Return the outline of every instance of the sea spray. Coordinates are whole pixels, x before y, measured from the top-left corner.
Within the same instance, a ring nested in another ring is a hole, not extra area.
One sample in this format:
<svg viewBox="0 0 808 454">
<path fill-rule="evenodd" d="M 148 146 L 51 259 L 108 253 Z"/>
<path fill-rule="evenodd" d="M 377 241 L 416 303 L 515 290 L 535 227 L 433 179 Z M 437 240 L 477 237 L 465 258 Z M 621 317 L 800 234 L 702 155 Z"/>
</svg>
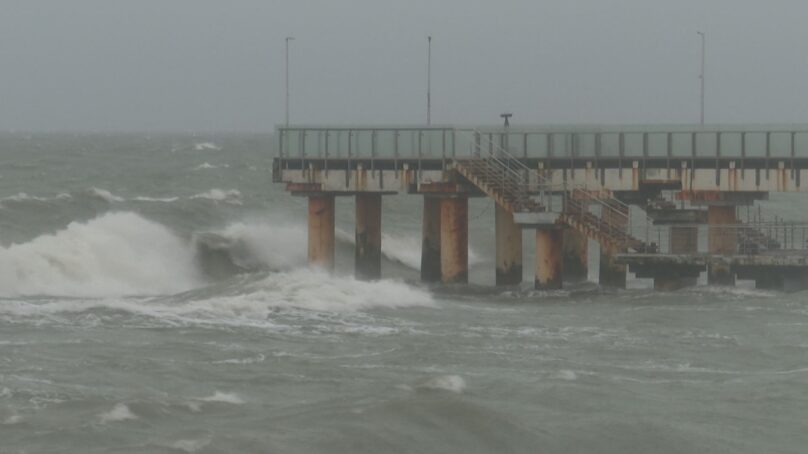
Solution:
<svg viewBox="0 0 808 454">
<path fill-rule="evenodd" d="M 55 234 L 40 236 L 26 243 L 0 248 L 0 296 L 36 295 L 91 296 L 152 295 L 177 293 L 197 287 L 203 283 L 194 261 L 193 249 L 164 226 L 130 212 L 116 212 L 106 214 L 85 223 L 74 222 Z"/>
</svg>

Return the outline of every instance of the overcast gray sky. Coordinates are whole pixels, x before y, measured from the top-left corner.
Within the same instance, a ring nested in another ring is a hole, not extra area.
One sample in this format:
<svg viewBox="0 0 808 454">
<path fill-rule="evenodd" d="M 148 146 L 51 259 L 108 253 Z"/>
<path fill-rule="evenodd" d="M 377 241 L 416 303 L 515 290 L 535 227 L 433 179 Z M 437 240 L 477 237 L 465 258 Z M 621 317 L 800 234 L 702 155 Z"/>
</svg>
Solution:
<svg viewBox="0 0 808 454">
<path fill-rule="evenodd" d="M 480 124 L 497 122 L 500 111 L 514 111 L 514 123 L 686 123 L 698 121 L 700 42 L 696 30 L 705 30 L 708 39 L 707 121 L 715 123 L 762 122 L 808 123 L 808 25 L 808 2 L 784 0 L 513 0 L 491 1 L 459 0 L 0 0 L 0 130 L 102 130 L 268 131 L 283 120 L 284 75 L 283 59 L 284 37 L 292 34 L 292 123 L 424 123 L 425 109 L 427 35 L 433 35 L 433 123 Z"/>
</svg>

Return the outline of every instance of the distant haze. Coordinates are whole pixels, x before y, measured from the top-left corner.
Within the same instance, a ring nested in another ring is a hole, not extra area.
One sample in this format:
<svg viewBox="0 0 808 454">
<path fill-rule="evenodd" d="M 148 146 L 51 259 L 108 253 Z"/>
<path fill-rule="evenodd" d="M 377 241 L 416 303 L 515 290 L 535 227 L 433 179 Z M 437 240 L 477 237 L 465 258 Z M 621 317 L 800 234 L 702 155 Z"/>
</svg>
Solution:
<svg viewBox="0 0 808 454">
<path fill-rule="evenodd" d="M 697 30 L 707 32 L 707 123 L 761 122 L 808 123 L 808 60 L 806 56 L 808 4 L 803 1 L 691 0 L 513 0 L 491 1 L 459 0 L 310 0 L 281 1 L 265 0 L 2 0 L 0 19 L 0 130 L 67 131 L 269 131 L 284 118 L 284 37 L 291 34 L 292 123 L 425 123 L 427 36 L 433 35 L 433 124 L 498 124 L 500 111 L 514 112 L 513 124 L 572 123 L 689 123 L 698 121 L 700 46 Z"/>
</svg>

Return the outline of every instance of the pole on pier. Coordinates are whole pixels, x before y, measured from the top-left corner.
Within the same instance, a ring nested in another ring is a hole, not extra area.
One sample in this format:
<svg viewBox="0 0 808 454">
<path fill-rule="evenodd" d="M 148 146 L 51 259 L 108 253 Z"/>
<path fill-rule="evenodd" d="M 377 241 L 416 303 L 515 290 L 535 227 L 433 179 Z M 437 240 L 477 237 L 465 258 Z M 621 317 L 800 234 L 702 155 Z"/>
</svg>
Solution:
<svg viewBox="0 0 808 454">
<path fill-rule="evenodd" d="M 335 199 L 333 194 L 309 195 L 308 202 L 308 262 L 310 266 L 332 271 L 334 267 L 335 247 Z"/>
<path fill-rule="evenodd" d="M 445 197 L 441 199 L 441 219 L 440 224 L 441 234 L 440 247 L 442 283 L 468 283 L 468 197 L 463 194 L 451 197 Z"/>
<path fill-rule="evenodd" d="M 519 285 L 522 281 L 523 260 L 522 245 L 522 230 L 520 226 L 514 222 L 514 215 L 495 202 L 496 267 L 496 286 L 508 286 Z"/>
<path fill-rule="evenodd" d="M 536 231 L 536 252 L 535 289 L 540 290 L 562 289 L 562 273 L 563 267 L 562 252 L 563 230 L 556 228 L 538 228 Z"/>
<path fill-rule="evenodd" d="M 382 195 L 377 193 L 358 193 L 356 197 L 356 222 L 355 245 L 355 276 L 360 279 L 373 280 L 381 278 L 381 215 Z"/>
</svg>

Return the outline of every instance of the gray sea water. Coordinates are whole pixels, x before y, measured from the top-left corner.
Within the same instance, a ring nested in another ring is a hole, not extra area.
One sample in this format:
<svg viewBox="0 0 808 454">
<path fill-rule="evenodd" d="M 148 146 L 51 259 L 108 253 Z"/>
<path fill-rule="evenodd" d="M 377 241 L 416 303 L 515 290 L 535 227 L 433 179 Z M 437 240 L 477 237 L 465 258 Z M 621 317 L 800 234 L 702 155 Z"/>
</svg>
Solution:
<svg viewBox="0 0 808 454">
<path fill-rule="evenodd" d="M 305 269 L 305 200 L 292 197 L 271 182 L 270 137 L 257 135 L 5 135 L 0 137 L 0 453 L 179 453 L 534 452 L 557 453 L 805 453 L 808 449 L 808 304 L 805 293 L 787 294 L 738 288 L 697 288 L 666 294 L 646 290 L 604 291 L 593 282 L 550 294 L 524 290 L 493 290 L 493 206 L 488 200 L 471 202 L 471 287 L 463 288 L 426 287 L 418 283 L 420 199 L 404 196 L 384 198 L 384 280 L 370 283 L 352 280 L 353 203 L 348 199 L 338 201 L 338 264 L 335 276 Z M 786 217 L 805 211 L 798 199 L 777 199 L 768 203 Z M 526 276 L 533 258 L 526 254 Z"/>
</svg>

